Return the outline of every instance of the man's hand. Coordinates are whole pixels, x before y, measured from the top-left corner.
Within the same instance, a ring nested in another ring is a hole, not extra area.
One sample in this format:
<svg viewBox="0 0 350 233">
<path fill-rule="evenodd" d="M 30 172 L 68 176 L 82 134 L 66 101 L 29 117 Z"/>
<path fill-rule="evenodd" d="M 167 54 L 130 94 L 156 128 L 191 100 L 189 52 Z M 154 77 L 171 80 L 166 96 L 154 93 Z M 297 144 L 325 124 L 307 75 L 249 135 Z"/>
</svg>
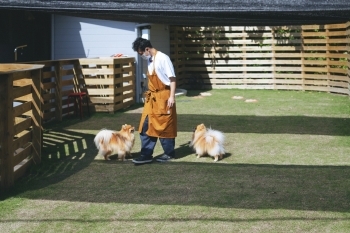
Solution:
<svg viewBox="0 0 350 233">
<path fill-rule="evenodd" d="M 167 102 L 167 107 L 169 108 L 173 107 L 173 106 L 175 103 L 175 97 L 174 96 L 170 96 Z"/>
<path fill-rule="evenodd" d="M 170 79 L 170 96 L 167 102 L 167 104 L 168 108 L 174 107 L 173 106 L 175 103 L 175 97 L 176 83 L 176 79 L 177 78 L 173 77 L 168 78 Z"/>
</svg>

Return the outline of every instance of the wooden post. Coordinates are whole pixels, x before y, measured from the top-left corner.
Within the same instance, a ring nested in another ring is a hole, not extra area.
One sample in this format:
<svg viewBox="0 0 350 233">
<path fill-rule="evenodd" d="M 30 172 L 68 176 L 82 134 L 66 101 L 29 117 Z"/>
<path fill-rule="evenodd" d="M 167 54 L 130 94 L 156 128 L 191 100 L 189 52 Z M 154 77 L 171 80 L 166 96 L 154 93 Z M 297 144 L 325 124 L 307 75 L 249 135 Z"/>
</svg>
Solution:
<svg viewBox="0 0 350 233">
<path fill-rule="evenodd" d="M 248 85 L 247 78 L 248 80 L 247 71 L 247 45 L 246 47 L 247 39 L 247 32 L 248 30 L 244 26 L 242 33 L 243 34 L 242 39 L 242 48 L 241 46 L 242 52 L 242 72 L 243 70 L 242 75 L 243 73 L 242 77 L 243 77 L 242 83 L 245 89 Z M 249 39 L 249 36 L 248 37 Z"/>
<path fill-rule="evenodd" d="M 305 91 L 305 65 L 304 63 L 305 59 L 305 55 L 306 53 L 304 51 L 305 46 L 304 39 L 304 30 L 302 26 L 301 28 L 301 49 L 300 53 L 301 65 L 301 70 L 302 86 L 302 91 Z"/>
<path fill-rule="evenodd" d="M 112 94 L 106 96 L 113 99 L 113 104 L 110 105 L 109 112 L 111 114 L 115 114 L 113 113 L 117 110 L 116 107 L 116 103 L 118 103 L 118 104 L 123 101 L 123 100 L 119 97 L 123 95 L 122 88 L 123 90 L 123 83 L 118 80 L 123 78 L 120 72 L 116 73 L 116 69 L 120 70 L 122 68 L 120 63 L 116 64 L 117 59 L 112 59 L 110 63 L 103 66 L 106 69 L 112 70 L 111 74 L 104 75 L 105 78 L 108 79 L 112 80 L 109 86 L 108 85 L 108 89 L 112 90 Z"/>
<path fill-rule="evenodd" d="M 327 70 L 327 89 L 330 94 L 330 75 L 331 77 L 330 70 L 330 57 L 329 59 L 330 55 L 330 47 L 329 43 L 330 45 L 329 38 L 329 30 L 326 26 L 326 49 L 327 47 L 326 52 L 326 58 L 327 66 L 326 64 Z"/>
<path fill-rule="evenodd" d="M 216 35 L 216 29 L 214 28 L 215 29 L 211 31 L 212 36 L 211 51 L 211 58 L 212 64 L 211 66 L 213 69 L 211 73 L 212 73 L 214 78 L 210 81 L 215 81 L 213 82 L 214 83 L 210 82 L 210 86 L 215 86 L 216 84 L 216 78 L 215 73 L 216 75 L 216 44 L 217 40 Z M 203 81 L 204 83 L 204 80 Z"/>
<path fill-rule="evenodd" d="M 56 76 L 55 77 L 56 86 L 55 93 L 56 112 L 56 116 L 55 117 L 58 121 L 62 121 L 63 108 L 62 103 L 62 85 L 61 68 L 62 70 L 61 62 L 57 61 L 59 62 L 56 62 L 54 67 Z"/>
<path fill-rule="evenodd" d="M 32 138 L 32 142 L 34 151 L 33 156 L 33 160 L 36 164 L 41 162 L 41 151 L 43 143 L 42 119 L 43 115 L 42 110 L 42 102 L 41 87 L 42 71 L 41 69 L 39 70 L 35 70 L 31 72 L 32 82 L 32 115 L 33 123 Z"/>
<path fill-rule="evenodd" d="M 0 75 L 0 133 L 0 160 L 1 190 L 7 191 L 14 183 L 14 175 L 13 152 L 14 154 L 13 144 L 14 130 L 13 99 L 12 91 L 13 87 L 13 74 L 6 75 Z"/>
<path fill-rule="evenodd" d="M 275 28 L 271 28 L 272 38 L 272 55 L 271 59 L 272 63 L 272 71 L 273 87 L 273 88 L 271 89 L 276 90 L 278 89 L 276 83 L 276 49 L 275 51 L 276 44 L 278 40 L 275 35 L 277 33 Z"/>
</svg>

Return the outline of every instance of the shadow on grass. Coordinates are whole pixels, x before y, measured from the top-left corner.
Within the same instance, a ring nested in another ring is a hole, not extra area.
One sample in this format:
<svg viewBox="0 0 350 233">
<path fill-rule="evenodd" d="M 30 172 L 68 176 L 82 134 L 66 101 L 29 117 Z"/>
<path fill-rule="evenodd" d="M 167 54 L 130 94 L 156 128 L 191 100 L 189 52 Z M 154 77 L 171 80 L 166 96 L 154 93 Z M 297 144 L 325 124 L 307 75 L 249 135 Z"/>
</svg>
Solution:
<svg viewBox="0 0 350 233">
<path fill-rule="evenodd" d="M 321 135 L 327 135 L 350 136 L 350 118 L 313 117 L 305 116 L 257 116 L 245 115 L 241 116 L 233 115 L 224 116 L 220 115 L 189 115 L 183 114 L 178 116 L 179 126 L 178 124 L 179 131 L 184 132 L 192 131 L 195 126 L 203 122 L 208 127 L 210 126 L 215 129 L 228 133 L 246 133 L 269 134 L 298 134 Z"/>
<path fill-rule="evenodd" d="M 41 164 L 33 166 L 25 177 L 16 182 L 13 190 L 6 197 L 15 196 L 32 199 L 58 200 L 99 203 L 122 203 L 172 205 L 195 205 L 226 208 L 269 209 L 283 209 L 350 212 L 350 166 L 295 166 L 240 164 L 225 164 L 225 159 L 221 162 L 197 163 L 176 161 L 164 164 L 154 163 L 136 167 L 129 161 L 103 161 L 95 160 L 97 151 L 93 142 L 94 135 L 80 132 L 98 130 L 102 128 L 119 129 L 121 124 L 128 123 L 137 126 L 141 115 L 139 109 L 143 105 L 136 105 L 131 108 L 112 114 L 95 114 L 81 121 L 77 118 L 70 118 L 61 123 L 53 123 L 45 125 L 44 146 Z M 349 118 L 316 117 L 302 116 L 275 116 L 178 114 L 178 131 L 188 133 L 190 139 L 194 126 L 203 123 L 225 133 L 291 134 L 350 136 Z M 176 148 L 176 156 L 180 159 L 194 153 L 185 142 Z M 76 131 L 64 130 L 65 126 Z"/>
<path fill-rule="evenodd" d="M 270 218 L 272 217 L 250 218 L 234 218 L 232 217 L 228 218 L 220 217 L 210 218 L 203 216 L 199 217 L 188 217 L 156 218 L 155 217 L 149 218 L 142 218 L 138 217 L 137 220 L 129 217 L 122 218 L 118 218 L 114 217 L 112 221 L 123 223 L 136 222 L 144 222 L 151 223 L 158 222 L 162 223 L 185 222 L 193 223 L 194 221 L 203 222 L 203 221 L 216 223 L 218 222 L 227 222 L 231 223 L 233 222 L 237 223 L 252 222 L 267 222 L 282 221 L 286 222 L 301 221 L 308 221 L 306 222 L 315 221 L 323 221 L 328 223 L 337 222 L 349 221 L 350 218 L 344 217 L 324 217 L 322 216 L 310 218 L 311 217 L 278 217 Z M 0 223 L 10 223 L 33 222 L 38 223 L 36 222 L 57 223 L 86 223 L 87 222 L 86 218 L 81 217 L 79 220 L 78 216 L 76 219 L 70 218 L 41 218 L 40 220 L 36 219 L 11 219 L 1 220 L 0 218 Z M 96 223 L 110 223 L 111 219 L 107 218 L 96 217 L 88 220 L 89 224 Z"/>
<path fill-rule="evenodd" d="M 278 166 L 272 165 L 226 164 L 175 162 L 164 164 L 157 163 L 140 166 L 134 166 L 131 162 L 103 161 L 95 161 L 85 168 L 80 161 L 66 160 L 60 162 L 54 171 L 44 172 L 33 179 L 23 179 L 18 185 L 13 194 L 22 198 L 69 201 L 78 202 L 105 203 L 154 204 L 165 205 L 194 205 L 227 208 L 260 209 L 281 209 L 349 212 L 350 186 L 349 180 L 350 174 L 350 167 L 337 167 L 327 166 L 323 167 L 309 166 Z"/>
<path fill-rule="evenodd" d="M 224 132 L 225 133 L 246 133 L 269 134 L 298 134 L 319 135 L 350 136 L 350 118 L 322 117 L 298 116 L 275 116 L 229 115 L 223 116 L 225 115 L 182 114 L 178 114 L 178 132 L 188 132 L 192 133 L 194 127 L 203 122 L 207 126 Z M 79 121 L 75 120 L 64 122 L 65 126 L 72 125 L 71 129 L 90 130 L 99 130 L 102 128 L 101 124 L 105 127 L 115 129 L 120 127 L 122 123 L 126 123 L 135 125 L 137 129 L 141 114 L 137 113 L 126 113 L 123 117 L 119 116 L 112 117 L 106 116 L 103 118 L 98 117 L 87 120 L 79 124 Z M 121 123 L 116 125 L 116 121 Z"/>
<path fill-rule="evenodd" d="M 110 161 L 94 160 L 97 152 L 92 142 L 94 135 L 85 134 L 62 130 L 51 132 L 44 137 L 45 145 L 43 152 L 46 156 L 41 164 L 34 166 L 25 177 L 16 182 L 14 189 L 7 195 L 31 199 L 57 200 L 77 202 L 106 203 L 154 204 L 165 205 L 195 205 L 225 208 L 262 209 L 281 209 L 350 212 L 350 166 L 296 166 L 237 164 L 224 164 L 225 160 L 217 163 L 191 162 L 183 162 L 178 160 L 168 163 L 155 163 L 138 166 L 133 165 L 130 160 L 123 162 L 114 160 Z M 180 145 L 177 153 L 192 153 L 186 145 Z"/>
</svg>

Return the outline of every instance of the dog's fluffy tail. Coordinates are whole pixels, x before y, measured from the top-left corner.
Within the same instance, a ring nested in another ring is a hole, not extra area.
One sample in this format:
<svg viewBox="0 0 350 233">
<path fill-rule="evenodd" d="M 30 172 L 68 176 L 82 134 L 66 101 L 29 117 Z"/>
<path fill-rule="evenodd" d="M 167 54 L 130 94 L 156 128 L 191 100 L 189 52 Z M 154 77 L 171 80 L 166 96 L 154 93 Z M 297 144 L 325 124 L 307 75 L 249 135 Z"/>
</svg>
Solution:
<svg viewBox="0 0 350 233">
<path fill-rule="evenodd" d="M 223 144 L 224 142 L 224 134 L 221 132 L 217 130 L 212 129 L 208 129 L 206 133 L 207 139 L 208 140 L 210 140 L 211 137 L 215 139 L 218 143 Z"/>
<path fill-rule="evenodd" d="M 225 154 L 225 151 L 223 146 L 224 140 L 225 138 L 223 133 L 217 130 L 209 129 L 208 129 L 206 133 L 206 142 L 208 146 L 207 148 L 208 154 L 210 154 L 212 156 Z"/>
<path fill-rule="evenodd" d="M 105 144 L 106 142 L 107 144 L 109 143 L 114 132 L 114 131 L 106 129 L 103 129 L 95 136 L 94 141 L 95 144 L 97 149 L 100 149 L 100 146 Z"/>
</svg>

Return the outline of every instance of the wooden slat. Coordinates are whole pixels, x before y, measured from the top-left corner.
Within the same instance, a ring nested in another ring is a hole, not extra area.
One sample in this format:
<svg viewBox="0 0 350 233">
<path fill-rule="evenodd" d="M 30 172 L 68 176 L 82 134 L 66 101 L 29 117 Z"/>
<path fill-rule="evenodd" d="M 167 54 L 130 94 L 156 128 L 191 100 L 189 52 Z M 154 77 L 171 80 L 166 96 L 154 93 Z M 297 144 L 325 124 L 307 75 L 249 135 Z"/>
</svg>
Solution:
<svg viewBox="0 0 350 233">
<path fill-rule="evenodd" d="M 18 149 L 16 148 L 21 148 L 21 146 L 31 142 L 32 137 L 31 136 L 31 132 L 27 131 L 24 131 L 20 137 L 16 139 L 13 140 L 13 148 Z"/>
<path fill-rule="evenodd" d="M 14 133 L 15 135 L 23 131 L 24 130 L 26 130 L 32 126 L 32 119 L 30 118 L 18 118 L 16 117 L 15 121 L 16 123 L 14 125 Z"/>
<path fill-rule="evenodd" d="M 133 98 L 134 97 L 134 93 L 133 92 L 129 92 L 131 93 L 123 94 L 123 99 Z"/>
<path fill-rule="evenodd" d="M 92 76 L 101 75 L 113 75 L 115 69 L 111 68 L 106 68 L 102 69 L 82 69 L 82 73 L 85 75 L 94 75 Z M 120 68 L 119 70 L 121 70 Z"/>
<path fill-rule="evenodd" d="M 326 27 L 324 28 L 329 29 L 343 29 L 344 28 L 344 24 L 329 24 L 324 26 Z"/>
<path fill-rule="evenodd" d="M 17 117 L 24 114 L 26 112 L 30 111 L 32 108 L 32 103 L 30 102 L 25 102 L 27 103 L 22 103 L 22 104 L 15 107 L 13 107 L 13 113 L 14 117 Z"/>
<path fill-rule="evenodd" d="M 42 105 L 42 110 L 45 111 L 55 108 L 56 108 L 57 104 L 54 102 L 50 102 L 52 103 L 47 103 Z"/>
<path fill-rule="evenodd" d="M 56 88 L 56 83 L 54 82 L 51 82 L 47 83 L 43 83 L 42 86 L 43 89 L 47 89 Z"/>
<path fill-rule="evenodd" d="M 304 90 L 309 91 L 318 91 L 329 92 L 329 88 L 325 86 L 321 87 L 323 86 L 319 86 L 311 85 L 312 86 L 305 85 L 304 88 Z"/>
<path fill-rule="evenodd" d="M 276 89 L 281 90 L 297 90 L 302 91 L 303 89 L 302 85 L 296 86 L 298 85 L 276 85 Z"/>
<path fill-rule="evenodd" d="M 20 148 L 15 151 L 14 156 L 14 163 L 12 163 L 16 166 L 17 165 L 27 158 L 32 154 L 32 144 L 30 143 L 24 148 Z"/>
<path fill-rule="evenodd" d="M 339 88 L 330 87 L 329 90 L 329 92 L 343 94 L 350 95 L 349 89 Z"/>
<path fill-rule="evenodd" d="M 31 158 L 30 160 L 26 160 L 22 161 L 22 163 L 21 164 L 14 167 L 14 180 L 17 180 L 24 175 L 28 168 L 32 165 L 33 161 Z"/>
<path fill-rule="evenodd" d="M 133 82 L 135 79 L 135 75 L 127 75 L 123 76 L 123 82 Z"/>
<path fill-rule="evenodd" d="M 27 95 L 31 94 L 32 90 L 32 86 L 30 85 L 25 85 L 25 86 L 13 88 L 12 90 L 13 94 L 13 98 L 15 99 L 25 95 Z"/>
<path fill-rule="evenodd" d="M 63 70 L 65 69 L 61 70 L 61 75 L 63 76 L 74 75 L 74 70 L 72 69 Z"/>
<path fill-rule="evenodd" d="M 20 85 L 21 85 L 23 84 L 19 83 L 21 82 L 25 83 L 22 85 L 24 85 L 29 83 L 27 82 L 30 81 L 30 76 L 31 78 L 30 71 L 20 71 L 22 72 L 17 72 L 12 74 L 12 78 L 14 83 Z M 15 81 L 20 80 L 22 81 L 17 82 Z"/>
<path fill-rule="evenodd" d="M 135 70 L 134 66 L 124 66 L 121 70 L 121 72 L 134 72 L 134 68 Z"/>
<path fill-rule="evenodd" d="M 46 71 L 44 72 L 43 73 L 43 79 L 54 78 L 56 77 L 56 72 L 54 71 Z"/>
<path fill-rule="evenodd" d="M 344 82 L 349 83 L 349 77 L 347 76 L 331 75 L 329 75 L 329 79 L 332 80 L 340 81 Z"/>
<path fill-rule="evenodd" d="M 112 95 L 116 92 L 114 91 L 116 90 L 109 88 L 102 89 L 104 91 L 101 91 L 101 89 L 96 89 L 90 88 L 88 88 L 88 92 L 90 96 L 93 95 Z"/>
<path fill-rule="evenodd" d="M 94 103 L 112 103 L 114 102 L 114 98 L 112 97 L 91 97 L 90 95 L 90 101 Z"/>
<path fill-rule="evenodd" d="M 306 79 L 327 79 L 328 76 L 327 75 L 315 74 L 304 74 L 303 78 L 304 77 Z"/>
<path fill-rule="evenodd" d="M 89 78 L 85 78 L 85 84 L 88 85 L 113 85 L 114 83 L 114 79 L 106 78 L 93 78 L 95 79 Z"/>
<path fill-rule="evenodd" d="M 133 91 L 135 89 L 135 85 L 134 84 L 126 83 L 125 85 L 125 82 L 123 87 L 122 88 L 123 93 L 125 91 Z"/>
<path fill-rule="evenodd" d="M 346 75 L 347 74 L 347 70 L 342 68 L 329 68 L 329 72 L 332 73 L 337 73 Z"/>
<path fill-rule="evenodd" d="M 56 93 L 50 93 L 46 94 L 42 94 L 43 101 L 48 101 L 53 100 L 54 102 L 56 95 Z"/>
<path fill-rule="evenodd" d="M 62 88 L 64 86 L 69 86 L 74 85 L 74 83 L 73 79 L 66 79 L 68 80 L 63 80 L 62 79 L 61 84 Z"/>
<path fill-rule="evenodd" d="M 328 81 L 326 80 L 304 80 L 304 84 L 307 85 L 323 86 L 327 86 L 328 85 Z"/>
<path fill-rule="evenodd" d="M 122 108 L 126 108 L 132 106 L 134 103 L 135 105 L 135 100 L 133 99 L 129 99 L 131 100 L 124 101 L 122 107 Z"/>
<path fill-rule="evenodd" d="M 349 84 L 344 82 L 341 82 L 329 81 L 329 85 L 333 87 L 339 87 L 337 88 L 341 87 L 344 88 L 348 88 Z"/>
</svg>

